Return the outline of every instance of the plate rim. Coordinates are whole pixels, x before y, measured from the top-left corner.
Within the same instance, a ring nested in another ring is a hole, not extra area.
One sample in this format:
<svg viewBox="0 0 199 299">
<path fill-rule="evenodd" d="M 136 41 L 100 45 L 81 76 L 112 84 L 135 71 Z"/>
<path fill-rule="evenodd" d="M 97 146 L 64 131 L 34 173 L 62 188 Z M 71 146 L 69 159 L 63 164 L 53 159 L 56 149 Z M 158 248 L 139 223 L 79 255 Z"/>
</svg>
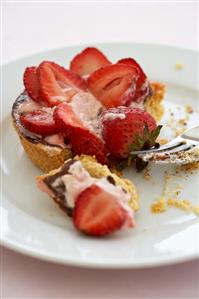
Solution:
<svg viewBox="0 0 199 299">
<path fill-rule="evenodd" d="M 199 258 L 199 250 L 198 252 L 179 255 L 176 253 L 162 257 L 156 258 L 143 258 L 140 260 L 133 259 L 119 260 L 113 259 L 103 260 L 102 258 L 98 260 L 97 258 L 89 260 L 88 258 L 83 260 L 79 258 L 70 257 L 56 256 L 35 248 L 33 249 L 29 246 L 23 245 L 19 242 L 15 242 L 11 239 L 5 236 L 1 237 L 0 244 L 5 247 L 18 253 L 38 259 L 44 261 L 78 267 L 90 268 L 115 269 L 126 269 L 154 267 L 177 264 L 179 263 L 186 262 Z M 198 54 L 199 50 L 165 44 L 152 43 L 136 42 L 129 41 L 119 42 L 105 42 L 95 43 L 91 45 L 98 47 L 105 45 L 105 46 L 130 45 L 142 46 L 151 47 L 166 48 L 179 51 L 185 51 L 190 53 L 188 54 Z M 12 59 L 2 64 L 1 63 L 1 68 L 5 68 L 14 63 L 16 63 L 24 59 L 32 58 L 35 56 L 56 51 L 69 50 L 76 47 L 87 47 L 91 44 L 82 43 L 78 44 L 79 43 L 66 46 L 46 49 L 23 56 L 16 59 Z"/>
<path fill-rule="evenodd" d="M 38 51 L 19 57 L 15 59 L 11 59 L 0 65 L 0 67 L 5 67 L 10 64 L 18 62 L 19 60 L 31 58 L 31 57 L 36 56 L 40 54 L 45 53 L 62 50 L 66 49 L 70 49 L 76 47 L 90 47 L 88 46 L 96 47 L 106 45 L 106 46 L 113 45 L 132 45 L 141 46 L 169 48 L 175 50 L 179 50 L 188 51 L 196 54 L 197 52 L 199 55 L 199 49 L 194 49 L 186 47 L 183 47 L 175 45 L 170 45 L 166 44 L 141 42 L 128 41 L 124 41 L 120 42 L 118 41 L 115 41 L 111 42 L 97 42 L 92 44 L 84 43 L 76 43 L 68 45 L 70 46 L 65 46 L 50 48 L 48 48 Z"/>
<path fill-rule="evenodd" d="M 100 259 L 97 261 L 96 257 L 94 261 L 88 259 L 84 260 L 76 258 L 63 258 L 58 256 L 45 254 L 41 251 L 36 249 L 32 250 L 31 251 L 31 247 L 19 245 L 19 243 L 11 242 L 9 240 L 5 240 L 1 239 L 0 244 L 4 247 L 23 255 L 38 259 L 42 261 L 71 266 L 78 267 L 98 269 L 133 269 L 154 268 L 163 266 L 167 266 L 191 261 L 199 258 L 199 252 L 192 254 L 186 255 L 186 260 L 184 256 L 178 256 L 178 253 L 171 256 L 164 257 L 164 259 L 158 258 L 160 259 L 152 258 L 144 258 L 140 261 L 132 260 L 132 259 L 119 262 L 113 258 L 113 262 L 110 262 L 110 257 L 109 260 L 104 262 Z"/>
</svg>

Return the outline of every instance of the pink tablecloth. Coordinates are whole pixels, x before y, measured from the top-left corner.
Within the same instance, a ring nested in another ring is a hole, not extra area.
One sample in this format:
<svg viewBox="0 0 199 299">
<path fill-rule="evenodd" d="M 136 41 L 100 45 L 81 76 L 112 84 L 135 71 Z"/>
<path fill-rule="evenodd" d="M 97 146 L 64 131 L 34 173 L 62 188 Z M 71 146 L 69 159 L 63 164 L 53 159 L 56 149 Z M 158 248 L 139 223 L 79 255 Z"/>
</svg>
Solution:
<svg viewBox="0 0 199 299">
<path fill-rule="evenodd" d="M 199 270 L 199 261 L 194 261 L 174 266 L 162 267 L 154 269 L 126 270 L 98 270 L 82 269 L 47 263 L 28 257 L 7 250 L 2 250 L 3 255 L 2 280 L 2 288 L 3 298 L 58 298 L 71 299 L 75 298 L 82 299 L 99 299 L 106 298 L 123 299 L 127 298 L 136 299 L 140 298 L 155 299 L 194 299 L 199 298 L 198 280 Z"/>
</svg>

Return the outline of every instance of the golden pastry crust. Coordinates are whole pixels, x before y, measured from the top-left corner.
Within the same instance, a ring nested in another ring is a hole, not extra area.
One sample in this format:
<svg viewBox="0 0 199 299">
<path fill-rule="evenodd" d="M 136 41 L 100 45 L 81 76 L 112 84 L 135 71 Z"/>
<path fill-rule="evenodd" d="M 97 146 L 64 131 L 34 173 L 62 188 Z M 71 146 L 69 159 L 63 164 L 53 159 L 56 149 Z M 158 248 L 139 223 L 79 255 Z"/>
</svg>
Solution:
<svg viewBox="0 0 199 299">
<path fill-rule="evenodd" d="M 82 156 L 75 156 L 74 159 L 77 160 L 81 161 L 81 162 L 83 166 L 89 173 L 92 177 L 99 178 L 110 176 L 113 178 L 116 184 L 122 186 L 131 196 L 130 205 L 135 212 L 139 209 L 139 201 L 138 203 L 139 198 L 136 189 L 134 185 L 130 180 L 121 178 L 114 173 L 112 173 L 106 165 L 101 165 L 103 164 L 98 163 L 94 157 L 85 155 L 80 155 Z M 59 168 L 51 171 L 47 174 L 39 176 L 36 178 L 38 181 L 42 180 L 47 177 L 55 174 L 60 171 L 61 168 Z M 69 161 L 65 161 L 66 164 Z"/>
<path fill-rule="evenodd" d="M 45 145 L 41 143 L 34 143 L 30 141 L 22 135 L 14 122 L 13 121 L 13 125 L 20 139 L 22 145 L 26 153 L 35 166 L 39 167 L 43 172 L 48 172 L 61 166 L 64 162 L 66 160 L 72 157 L 72 153 L 70 149 L 66 148 L 67 149 L 62 149 L 59 147 L 55 146 L 51 146 Z"/>
<path fill-rule="evenodd" d="M 158 122 L 161 118 L 162 117 L 164 112 L 164 108 L 162 103 L 165 93 L 165 85 L 161 83 L 157 82 L 151 82 L 151 86 L 153 94 L 145 103 L 145 105 L 144 105 L 147 112 L 151 114 L 155 119 Z"/>
<path fill-rule="evenodd" d="M 51 146 L 45 145 L 41 143 L 34 143 L 29 140 L 23 136 L 17 127 L 17 125 L 13 122 L 14 126 L 19 137 L 22 145 L 25 151 L 32 162 L 44 172 L 48 172 L 53 169 L 60 167 L 64 162 L 66 160 L 72 157 L 73 155 L 72 151 L 68 148 L 66 149 L 62 149 L 56 146 Z M 153 95 L 146 101 L 145 105 L 145 109 L 158 121 L 159 121 L 163 114 L 163 109 L 162 102 L 164 95 L 165 91 L 165 87 L 163 84 L 156 82 L 152 82 L 151 84 Z"/>
</svg>

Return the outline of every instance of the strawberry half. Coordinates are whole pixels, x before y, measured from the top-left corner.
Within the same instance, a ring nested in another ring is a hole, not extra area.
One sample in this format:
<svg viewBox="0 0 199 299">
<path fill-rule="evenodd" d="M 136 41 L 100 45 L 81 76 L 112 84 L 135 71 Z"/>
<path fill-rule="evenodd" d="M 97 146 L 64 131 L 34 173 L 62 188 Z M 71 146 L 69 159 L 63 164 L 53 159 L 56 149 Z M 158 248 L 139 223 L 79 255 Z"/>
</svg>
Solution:
<svg viewBox="0 0 199 299">
<path fill-rule="evenodd" d="M 83 128 L 77 127 L 72 131 L 71 141 L 72 149 L 74 153 L 79 155 L 84 154 L 88 155 L 95 156 L 99 162 L 103 164 L 107 164 L 107 151 L 104 142 L 96 135 L 92 132 L 86 128 L 82 127 Z"/>
<path fill-rule="evenodd" d="M 68 103 L 61 103 L 55 108 L 53 116 L 56 124 L 60 130 L 65 136 L 69 138 L 72 148 L 73 152 L 80 155 L 82 154 L 95 155 L 98 160 L 99 161 L 104 164 L 107 163 L 107 157 L 106 159 L 107 152 L 104 144 L 102 140 L 96 135 L 84 126 L 80 119 L 78 117 L 73 111 L 71 107 Z"/>
<path fill-rule="evenodd" d="M 147 149 L 153 146 L 162 126 L 157 126 L 156 122 L 150 114 L 143 110 L 137 108 L 123 107 L 118 107 L 116 108 L 112 108 L 104 111 L 101 117 L 102 130 L 102 134 L 107 148 L 112 155 L 117 158 L 126 158 L 130 156 L 130 151 L 135 150 Z"/>
<path fill-rule="evenodd" d="M 94 236 L 104 236 L 114 232 L 120 229 L 125 223 L 128 217 L 127 213 L 119 203 L 118 203 L 116 198 L 112 195 L 96 185 L 92 185 L 84 190 L 78 197 L 75 203 L 73 218 L 73 222 L 76 229 L 86 234 Z"/>
<path fill-rule="evenodd" d="M 150 92 L 150 85 L 146 75 L 139 64 L 132 58 L 125 58 L 120 60 L 116 63 L 121 64 L 123 64 L 138 68 L 139 74 L 136 84 L 136 90 L 133 96 L 131 95 L 128 100 L 127 105 L 131 103 L 133 101 L 139 102 L 143 101 L 149 96 Z"/>
<path fill-rule="evenodd" d="M 92 47 L 93 48 L 87 48 L 80 53 L 76 55 L 73 59 L 70 64 L 70 70 L 82 76 L 90 74 L 98 69 L 107 65 L 111 64 L 111 63 L 101 51 L 96 48 Z"/>
<path fill-rule="evenodd" d="M 49 108 L 45 109 L 47 110 L 39 110 L 33 111 L 24 115 L 20 115 L 20 121 L 25 128 L 30 131 L 37 134 L 45 136 L 48 135 L 56 134 L 59 131 L 54 121 L 52 111 L 49 111 Z"/>
<path fill-rule="evenodd" d="M 40 86 L 40 92 L 43 99 L 50 107 L 55 106 L 62 102 L 66 101 L 70 101 L 71 97 L 75 94 L 80 91 L 86 91 L 87 87 L 85 81 L 78 75 L 53 62 L 47 61 L 43 61 L 39 66 L 37 70 L 38 77 Z"/>
<path fill-rule="evenodd" d="M 88 79 L 88 86 L 90 90 L 98 100 L 102 102 L 103 105 L 107 108 L 120 106 L 125 105 L 127 100 L 126 97 L 126 92 L 134 94 L 136 87 L 136 82 L 139 75 L 137 68 L 128 65 L 122 64 L 112 64 L 114 65 L 109 65 L 98 70 L 93 73 Z"/>
<path fill-rule="evenodd" d="M 23 78 L 24 85 L 27 92 L 31 99 L 32 99 L 37 102 L 41 101 L 40 100 L 39 95 L 39 84 L 37 74 L 37 68 L 35 67 L 27 67 L 25 70 Z"/>
<path fill-rule="evenodd" d="M 74 128 L 81 127 L 83 127 L 83 125 L 79 118 L 76 116 L 71 107 L 68 103 L 65 102 L 60 104 L 55 108 L 53 115 L 54 120 L 57 126 L 60 130 L 62 132 L 68 137 L 70 137 Z"/>
</svg>

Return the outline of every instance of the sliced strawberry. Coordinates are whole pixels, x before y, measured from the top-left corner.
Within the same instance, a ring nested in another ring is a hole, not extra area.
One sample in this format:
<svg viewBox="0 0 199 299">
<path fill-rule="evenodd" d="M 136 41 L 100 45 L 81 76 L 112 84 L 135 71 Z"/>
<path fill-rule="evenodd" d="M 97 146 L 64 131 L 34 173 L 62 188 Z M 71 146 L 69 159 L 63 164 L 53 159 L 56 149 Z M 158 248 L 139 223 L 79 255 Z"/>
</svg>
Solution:
<svg viewBox="0 0 199 299">
<path fill-rule="evenodd" d="M 40 87 L 41 96 L 46 103 L 50 106 L 55 106 L 64 101 L 70 101 L 71 97 L 75 94 L 80 91 L 86 91 L 87 87 L 85 81 L 78 75 L 53 62 L 47 61 L 43 61 L 39 66 L 37 71 Z"/>
<path fill-rule="evenodd" d="M 124 224 L 128 216 L 126 211 L 123 208 L 117 201 L 115 197 L 98 186 L 96 185 L 92 185 L 79 194 L 77 199 L 75 205 L 73 217 L 73 222 L 77 230 L 89 235 L 96 236 L 104 236 L 114 232 L 120 229 Z"/>
<path fill-rule="evenodd" d="M 131 58 L 124 58 L 120 60 L 116 63 L 120 64 L 124 64 L 129 65 L 135 67 L 137 67 L 138 68 L 140 72 L 142 77 L 144 77 L 145 80 L 147 77 L 146 75 L 139 64 L 137 63 L 135 59 Z"/>
<path fill-rule="evenodd" d="M 37 68 L 35 67 L 27 67 L 25 70 L 23 78 L 24 85 L 26 90 L 28 94 L 34 101 L 38 102 L 40 101 L 39 92 L 39 84 L 37 74 Z"/>
<path fill-rule="evenodd" d="M 71 139 L 71 143 L 73 152 L 78 155 L 83 154 L 94 156 L 96 157 L 99 162 L 103 164 L 107 164 L 107 151 L 105 146 L 102 140 L 96 135 L 92 132 L 86 128 L 82 127 L 77 127 L 73 129 Z"/>
<path fill-rule="evenodd" d="M 56 124 L 60 130 L 60 131 L 64 132 L 67 137 L 68 137 L 72 134 L 72 130 L 75 128 L 79 127 L 83 127 L 83 125 L 80 119 L 76 116 L 71 107 L 68 103 L 65 102 L 60 104 L 55 108 L 53 116 Z"/>
<path fill-rule="evenodd" d="M 135 67 L 139 70 L 139 76 L 136 83 L 136 91 L 133 97 L 132 96 L 129 98 L 129 102 L 128 104 L 133 101 L 139 102 L 144 100 L 149 96 L 150 90 L 150 85 L 146 75 L 140 65 L 132 58 L 125 58 L 120 60 L 116 63 L 121 64 L 123 64 Z"/>
<path fill-rule="evenodd" d="M 39 110 L 33 111 L 24 115 L 20 115 L 20 120 L 23 126 L 28 130 L 34 133 L 41 135 L 50 135 L 58 133 L 59 130 L 58 129 L 53 118 L 53 115 L 51 111 L 50 112 L 48 107 L 46 110 Z"/>
<path fill-rule="evenodd" d="M 126 101 L 126 97 L 125 94 L 127 91 L 133 94 L 135 90 L 136 86 L 136 82 L 139 74 L 137 68 L 128 65 L 122 64 L 112 64 L 114 65 L 109 65 L 98 70 L 93 73 L 88 79 L 88 86 L 91 91 L 98 100 L 101 101 L 104 106 L 108 108 L 111 107 L 115 107 L 125 105 Z"/>
<path fill-rule="evenodd" d="M 71 106 L 67 103 L 61 103 L 55 108 L 53 116 L 56 124 L 61 132 L 63 132 L 67 138 L 69 138 L 72 148 L 73 152 L 80 155 L 82 154 L 95 155 L 98 160 L 103 164 L 107 163 L 107 157 L 106 159 L 107 152 L 104 144 L 102 140 L 96 135 L 84 126 L 84 125 L 78 117 L 73 111 Z"/>
<path fill-rule="evenodd" d="M 70 64 L 70 70 L 82 76 L 90 74 L 100 68 L 108 65 L 111 64 L 111 63 L 101 51 L 96 48 L 91 47 L 93 48 L 88 48 L 84 49 L 81 53 L 77 54 L 73 59 Z"/>
</svg>

